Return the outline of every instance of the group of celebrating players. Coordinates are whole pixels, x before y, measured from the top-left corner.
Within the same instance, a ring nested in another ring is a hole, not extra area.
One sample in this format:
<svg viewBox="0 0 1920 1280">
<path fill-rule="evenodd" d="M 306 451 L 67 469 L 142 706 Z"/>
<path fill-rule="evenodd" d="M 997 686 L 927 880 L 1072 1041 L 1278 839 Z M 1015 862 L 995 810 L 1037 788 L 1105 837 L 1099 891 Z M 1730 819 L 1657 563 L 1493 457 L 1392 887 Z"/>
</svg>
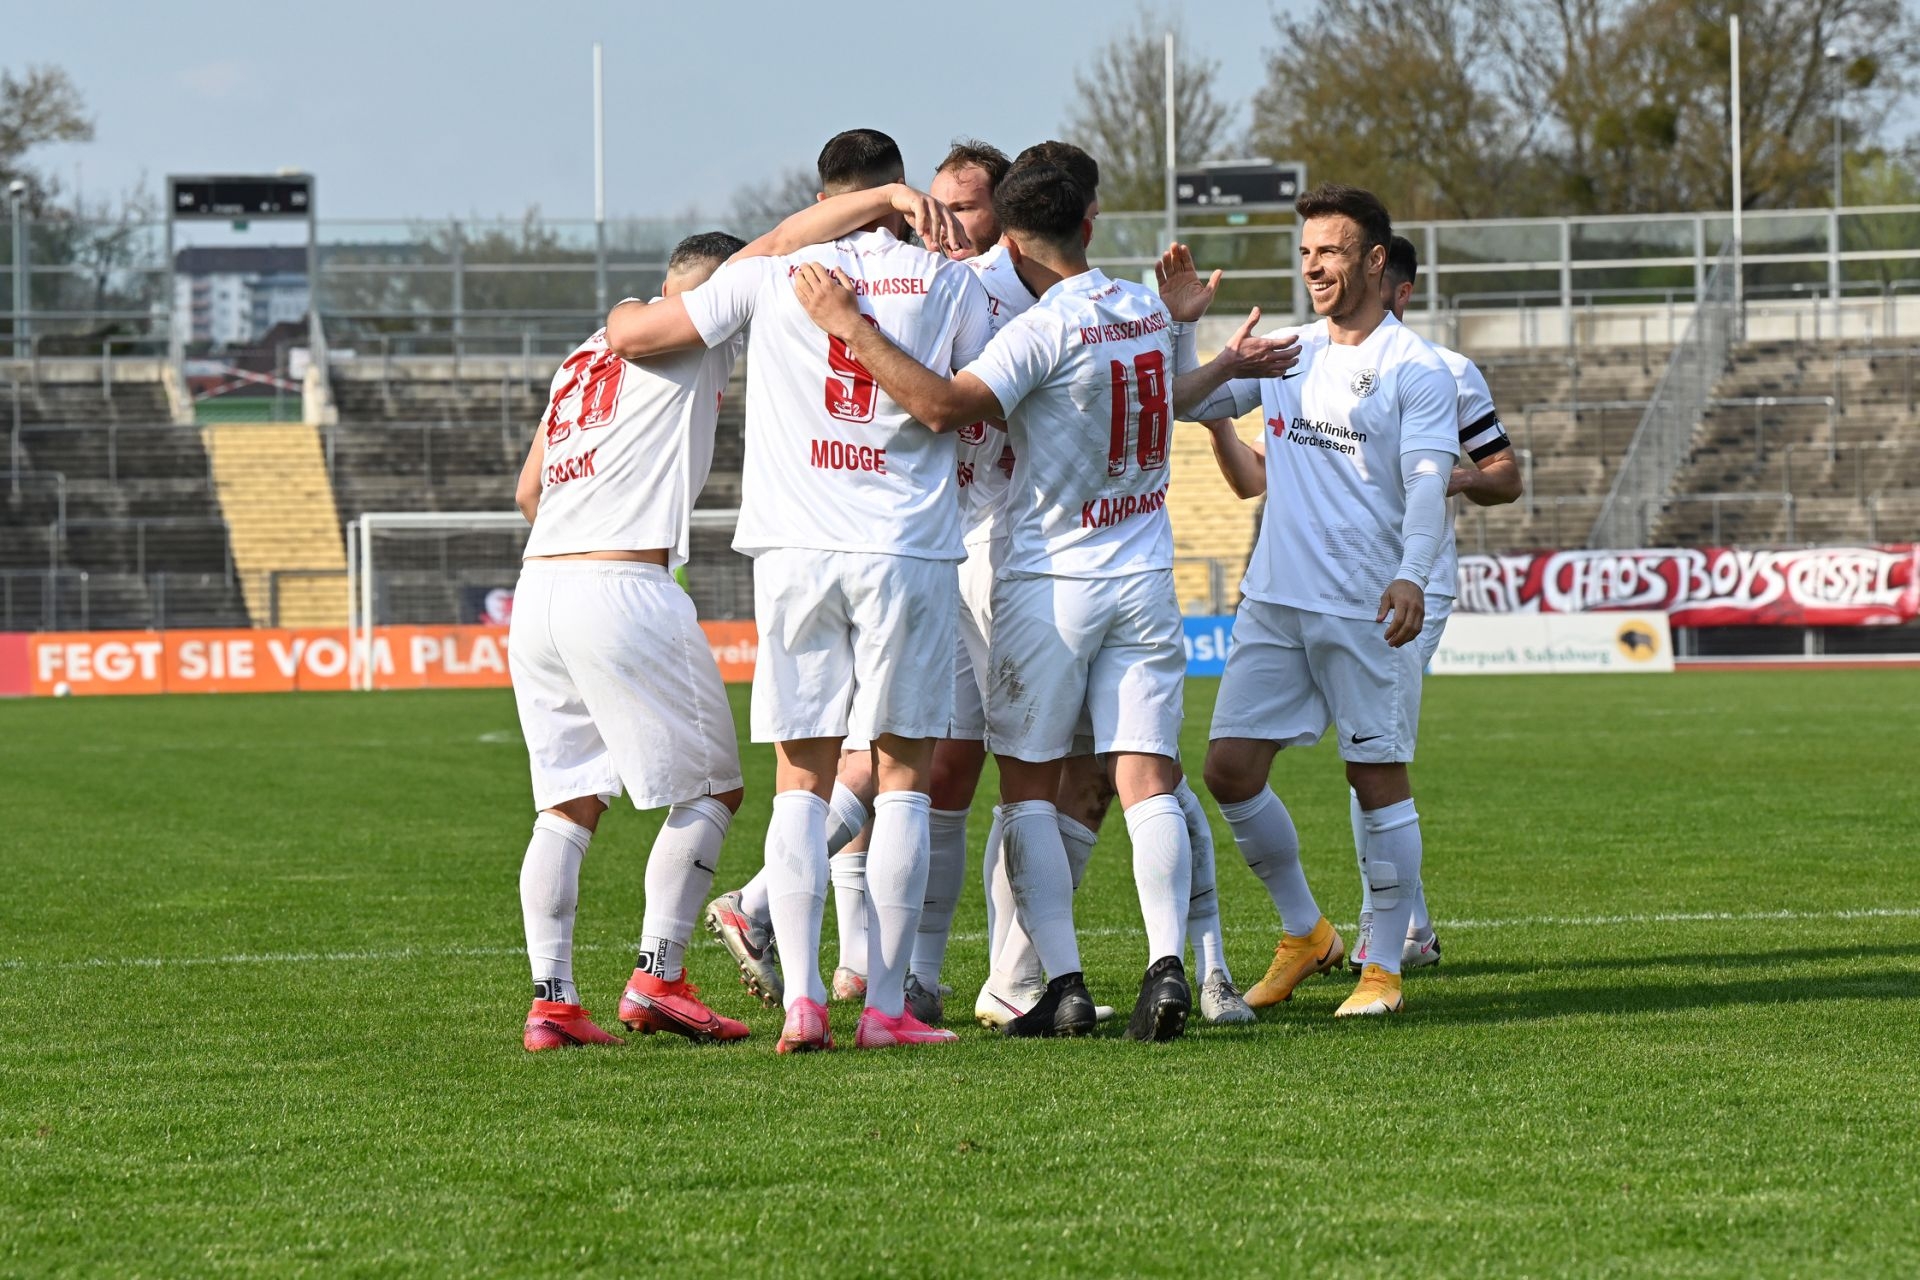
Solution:
<svg viewBox="0 0 1920 1280">
<path fill-rule="evenodd" d="M 1180 1036 L 1195 1003 L 1184 956 L 1191 943 L 1204 1020 L 1246 1023 L 1309 977 L 1351 962 L 1361 979 L 1335 1016 L 1399 1012 L 1402 970 L 1440 959 L 1421 883 L 1422 839 L 1409 782 L 1423 677 L 1455 592 L 1450 494 L 1489 505 L 1518 497 L 1520 474 L 1479 370 L 1400 325 L 1417 261 L 1371 193 L 1327 184 L 1301 197 L 1301 268 L 1318 321 L 1258 337 L 1256 308 L 1211 361 L 1199 361 L 1194 331 L 1218 287 L 1177 243 L 1157 263 L 1157 290 L 1090 268 L 1085 252 L 1099 208 L 1097 162 L 1069 143 L 1041 142 L 1013 159 L 976 141 L 955 145 L 925 193 L 906 185 L 900 149 L 884 133 L 856 128 L 831 138 L 819 156 L 820 199 L 749 245 L 717 232 L 687 238 L 674 251 L 660 298 L 622 302 L 560 368 L 516 491 L 531 527 L 512 617 L 509 662 L 539 810 L 519 882 L 535 996 L 522 1033 L 527 1050 L 616 1042 L 584 1010 L 571 971 L 579 869 L 600 815 L 616 795 L 668 813 L 648 858 L 639 956 L 617 1012 L 628 1030 L 734 1041 L 749 1029 L 702 1003 L 683 962 L 743 787 L 732 712 L 692 603 L 670 574 L 687 559 L 690 513 L 711 465 L 720 397 L 752 327 L 737 551 L 753 556 L 757 649 L 751 737 L 774 744 L 776 777 L 762 872 L 703 911 L 754 995 L 785 1010 L 779 1053 L 832 1048 L 819 948 L 829 882 L 841 926 L 830 997 L 863 1001 L 854 1044 L 866 1049 L 949 1043 L 941 969 L 966 872 L 967 821 L 988 749 L 999 763 L 1001 794 L 984 847 L 990 966 L 974 1016 L 1012 1036 L 1082 1036 L 1111 1014 L 1084 984 L 1072 906 L 1104 816 L 1117 794 L 1131 844 L 1148 960 L 1125 1035 L 1155 1042 Z M 1224 959 L 1211 824 L 1179 761 L 1186 660 L 1166 502 L 1173 420 L 1204 422 L 1232 492 L 1266 498 L 1210 735 L 1203 779 L 1282 920 L 1269 970 L 1242 996 Z M 1268 786 L 1275 753 L 1320 740 L 1331 722 L 1346 767 L 1364 902 L 1353 953 L 1316 905 L 1287 808 Z M 1242 441 L 1230 420 L 1261 409 L 1260 442 Z"/>
</svg>

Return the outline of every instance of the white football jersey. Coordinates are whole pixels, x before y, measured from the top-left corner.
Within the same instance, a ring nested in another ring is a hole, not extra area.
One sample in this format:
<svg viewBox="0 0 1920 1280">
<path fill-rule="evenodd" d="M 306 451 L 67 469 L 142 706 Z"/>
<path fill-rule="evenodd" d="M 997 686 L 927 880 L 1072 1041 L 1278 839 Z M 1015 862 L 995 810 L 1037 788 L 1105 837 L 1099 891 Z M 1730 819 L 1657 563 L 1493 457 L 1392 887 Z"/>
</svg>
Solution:
<svg viewBox="0 0 1920 1280">
<path fill-rule="evenodd" d="M 1056 283 L 1030 310 L 1012 320 L 966 371 L 983 380 L 1005 409 L 1016 462 L 1004 514 L 1008 544 L 1000 574 L 1042 574 L 1072 577 L 1108 577 L 1172 568 L 1172 534 L 1165 508 L 1173 369 L 1172 324 L 1156 293 L 1130 281 L 1110 279 L 1097 269 Z"/>
<path fill-rule="evenodd" d="M 689 316 L 709 347 L 726 342 L 751 319 L 754 328 L 748 372 L 741 512 L 733 546 L 748 555 L 790 547 L 893 554 L 956 561 L 964 557 L 957 491 L 955 437 L 926 429 L 884 393 L 846 345 L 817 328 L 798 301 L 789 278 L 803 261 L 838 269 L 851 280 L 866 317 L 907 354 L 933 370 L 955 370 L 978 355 L 989 338 L 989 305 L 972 271 L 879 230 L 860 232 L 786 257 L 746 259 L 723 265 L 708 282 L 684 295 Z"/>
<path fill-rule="evenodd" d="M 1374 621 L 1380 597 L 1400 563 L 1405 505 L 1401 455 L 1420 449 L 1458 455 L 1459 429 L 1455 380 L 1435 350 L 1390 315 L 1358 346 L 1330 343 L 1325 319 L 1296 332 L 1300 338 L 1301 360 L 1284 378 L 1232 382 L 1191 413 L 1194 420 L 1242 414 L 1264 406 L 1267 492 L 1259 536 L 1241 587 L 1244 596 L 1333 616 Z"/>
<path fill-rule="evenodd" d="M 971 548 L 989 543 L 997 533 L 998 517 L 1010 484 L 1014 461 L 1011 445 L 1001 423 L 985 421 L 962 428 L 958 434 L 958 480 L 966 545 Z M 997 333 L 1013 318 L 1027 311 L 1036 301 L 1018 275 L 1004 246 L 996 244 L 985 252 L 962 262 L 975 272 L 988 296 L 991 332 Z"/>
<path fill-rule="evenodd" d="M 719 402 L 744 343 L 736 338 L 708 350 L 690 349 L 629 363 L 608 350 L 604 328 L 576 348 L 553 377 L 548 408 L 541 422 L 546 439 L 540 500 L 524 554 L 535 557 L 602 551 L 668 548 L 673 566 L 686 563 L 690 511 L 710 472 Z"/>
<path fill-rule="evenodd" d="M 1429 343 L 1455 378 L 1459 452 L 1477 463 L 1511 447 L 1511 441 L 1505 432 L 1483 374 L 1470 359 L 1438 343 Z M 1451 507 L 1442 543 L 1426 588 L 1428 597 L 1454 598 L 1457 592 L 1457 548 Z"/>
</svg>

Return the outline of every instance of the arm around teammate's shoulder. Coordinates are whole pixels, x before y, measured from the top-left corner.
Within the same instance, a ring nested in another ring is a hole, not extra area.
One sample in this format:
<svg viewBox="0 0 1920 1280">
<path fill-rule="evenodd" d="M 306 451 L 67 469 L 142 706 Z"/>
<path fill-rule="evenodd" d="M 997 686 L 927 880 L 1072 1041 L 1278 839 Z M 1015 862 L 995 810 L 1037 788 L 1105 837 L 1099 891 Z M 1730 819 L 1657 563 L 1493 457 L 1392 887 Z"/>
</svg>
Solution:
<svg viewBox="0 0 1920 1280">
<path fill-rule="evenodd" d="M 856 296 L 843 278 L 818 263 L 800 263 L 791 279 L 797 298 L 815 324 L 831 336 L 840 340 L 887 394 L 921 424 L 936 432 L 954 430 L 986 418 L 1004 418 L 999 402 L 978 378 L 964 371 L 950 379 L 930 369 L 892 343 L 859 308 Z"/>
<path fill-rule="evenodd" d="M 733 337 L 751 320 L 756 297 L 769 272 L 777 269 L 776 259 L 756 258 L 723 264 L 706 282 L 691 290 L 648 303 L 630 299 L 616 306 L 607 318 L 606 339 L 610 351 L 626 359 L 635 360 L 671 351 L 699 347 L 715 347 Z"/>
</svg>

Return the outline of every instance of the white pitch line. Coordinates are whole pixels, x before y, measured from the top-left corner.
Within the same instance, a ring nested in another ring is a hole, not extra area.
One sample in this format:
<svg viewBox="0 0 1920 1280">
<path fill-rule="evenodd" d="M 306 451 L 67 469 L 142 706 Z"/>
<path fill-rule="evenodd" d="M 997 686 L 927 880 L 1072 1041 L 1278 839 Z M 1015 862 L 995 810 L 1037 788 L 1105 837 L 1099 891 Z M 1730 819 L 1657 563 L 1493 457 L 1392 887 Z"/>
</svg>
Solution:
<svg viewBox="0 0 1920 1280">
<path fill-rule="evenodd" d="M 47 969 L 55 970 L 183 968 L 287 964 L 381 963 L 420 959 L 487 958 L 523 955 L 523 947 L 502 945 L 451 945 L 328 951 L 236 953 L 216 956 L 149 957 L 95 957 L 73 960 L 0 959 L 0 970 Z M 1600 927 L 1635 924 L 1740 923 L 1920 918 L 1920 907 L 1813 911 L 1630 913 L 1606 915 L 1439 919 L 1440 926 L 1449 929 Z M 1135 936 L 1140 929 L 1108 926 L 1077 931 L 1080 937 Z M 580 943 L 574 949 L 580 952 L 630 949 L 628 944 Z M 987 936 L 982 932 L 955 932 L 951 941 L 982 942 Z"/>
</svg>

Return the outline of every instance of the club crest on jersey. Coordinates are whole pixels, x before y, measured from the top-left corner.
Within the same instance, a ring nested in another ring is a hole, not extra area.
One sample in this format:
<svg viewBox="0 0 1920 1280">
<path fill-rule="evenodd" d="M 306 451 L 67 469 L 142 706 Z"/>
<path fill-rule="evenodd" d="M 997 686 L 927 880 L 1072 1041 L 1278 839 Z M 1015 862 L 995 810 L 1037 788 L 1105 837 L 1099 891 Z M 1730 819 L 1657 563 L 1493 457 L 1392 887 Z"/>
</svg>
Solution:
<svg viewBox="0 0 1920 1280">
<path fill-rule="evenodd" d="M 986 427 L 984 422 L 977 421 L 961 427 L 957 433 L 960 442 L 967 445 L 977 445 L 984 442 L 986 434 Z"/>
<path fill-rule="evenodd" d="M 1350 390 L 1355 396 L 1363 399 L 1370 395 L 1375 390 L 1378 379 L 1378 371 L 1374 369 L 1366 369 L 1355 374 L 1350 384 Z"/>
</svg>

